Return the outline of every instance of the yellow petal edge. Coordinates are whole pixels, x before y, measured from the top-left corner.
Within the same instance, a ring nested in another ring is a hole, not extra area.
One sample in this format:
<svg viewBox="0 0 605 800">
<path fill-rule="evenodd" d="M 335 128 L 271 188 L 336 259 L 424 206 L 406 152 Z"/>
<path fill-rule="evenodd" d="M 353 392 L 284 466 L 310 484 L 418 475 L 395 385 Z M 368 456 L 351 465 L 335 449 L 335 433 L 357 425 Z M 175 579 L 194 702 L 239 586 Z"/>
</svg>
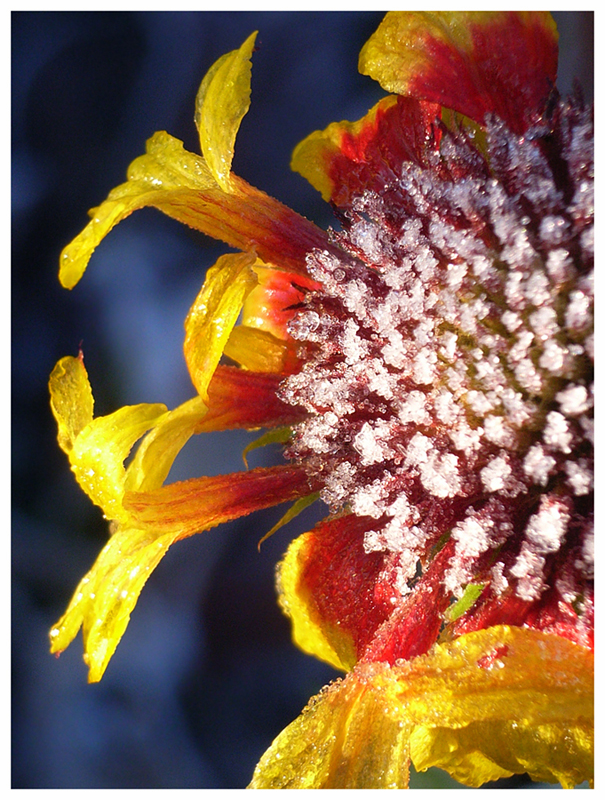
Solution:
<svg viewBox="0 0 605 800">
<path fill-rule="evenodd" d="M 427 655 L 393 665 L 360 663 L 346 678 L 336 681 L 311 700 L 301 715 L 278 736 L 258 764 L 249 788 L 266 789 L 369 788 L 408 788 L 410 760 L 420 772 L 434 765 L 447 771 L 454 779 L 473 787 L 517 773 L 528 773 L 534 780 L 559 783 L 566 789 L 593 778 L 593 673 L 593 653 L 558 636 L 521 628 L 497 626 L 465 635 L 452 642 L 435 646 Z"/>
</svg>

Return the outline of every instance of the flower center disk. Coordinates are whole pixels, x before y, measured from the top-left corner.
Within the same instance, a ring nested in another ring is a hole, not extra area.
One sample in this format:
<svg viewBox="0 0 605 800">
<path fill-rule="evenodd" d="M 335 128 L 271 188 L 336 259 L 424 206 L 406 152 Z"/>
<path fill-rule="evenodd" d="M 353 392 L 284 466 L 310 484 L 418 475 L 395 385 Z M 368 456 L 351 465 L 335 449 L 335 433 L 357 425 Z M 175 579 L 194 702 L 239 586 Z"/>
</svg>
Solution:
<svg viewBox="0 0 605 800">
<path fill-rule="evenodd" d="M 460 598 L 470 582 L 486 584 L 495 596 L 510 591 L 527 603 L 540 598 L 556 565 L 559 597 L 569 604 L 581 602 L 585 577 L 592 574 L 591 494 L 592 490 L 593 236 L 592 117 L 579 100 L 561 102 L 522 137 L 511 133 L 499 119 L 490 118 L 484 143 L 460 124 L 440 125 L 438 145 L 427 156 L 427 166 L 405 160 L 380 193 L 368 190 L 356 196 L 344 216 L 344 231 L 332 235 L 356 260 L 346 262 L 319 250 L 308 256 L 308 272 L 323 288 L 307 294 L 303 307 L 290 322 L 289 333 L 301 343 L 302 370 L 283 381 L 281 395 L 286 402 L 306 408 L 310 416 L 296 427 L 287 456 L 303 463 L 333 513 L 345 511 L 375 520 L 364 539 L 365 550 L 396 554 L 398 575 L 393 591 L 401 596 L 447 538 L 455 540 L 455 552 L 442 579 L 448 592 Z"/>
</svg>

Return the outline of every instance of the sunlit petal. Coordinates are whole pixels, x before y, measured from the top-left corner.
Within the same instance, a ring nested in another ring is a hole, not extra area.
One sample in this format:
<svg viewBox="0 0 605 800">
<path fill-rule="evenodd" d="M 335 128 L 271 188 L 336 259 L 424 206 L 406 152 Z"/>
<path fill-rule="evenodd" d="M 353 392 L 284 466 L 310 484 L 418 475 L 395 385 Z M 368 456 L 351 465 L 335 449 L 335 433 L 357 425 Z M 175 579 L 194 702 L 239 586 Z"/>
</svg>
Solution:
<svg viewBox="0 0 605 800">
<path fill-rule="evenodd" d="M 555 23 L 549 13 L 523 12 L 449 12 L 389 12 L 378 29 L 361 51 L 359 62 L 360 71 L 373 77 L 388 91 L 434 102 L 456 110 L 477 121 L 484 122 L 486 114 L 495 113 L 519 133 L 527 128 L 532 116 L 542 111 L 556 80 L 557 68 L 557 32 Z"/>
<path fill-rule="evenodd" d="M 192 382 L 201 396 L 207 400 L 207 387 L 218 364 L 228 339 L 241 311 L 246 296 L 256 284 L 256 276 L 250 268 L 255 259 L 253 255 L 246 253 L 221 255 L 215 266 L 208 270 L 206 280 L 185 321 L 185 333 L 184 352 Z"/>
<path fill-rule="evenodd" d="M 250 101 L 251 65 L 250 61 L 257 33 L 248 37 L 240 48 L 222 56 L 205 75 L 196 98 L 195 121 L 200 135 L 201 151 L 210 170 L 221 188 L 226 191 L 230 190 L 230 173 L 236 136 L 243 118 L 249 109 Z"/>
<path fill-rule="evenodd" d="M 561 638 L 527 630 L 502 626 L 463 636 L 451 644 L 437 645 L 430 654 L 391 666 L 378 663 L 360 665 L 344 679 L 333 684 L 312 700 L 301 716 L 279 735 L 259 762 L 250 788 L 407 788 L 409 757 L 419 771 L 438 765 L 469 786 L 478 786 L 487 781 L 527 770 L 535 779 L 559 782 L 567 788 L 592 778 L 593 659 L 591 653 Z"/>
</svg>

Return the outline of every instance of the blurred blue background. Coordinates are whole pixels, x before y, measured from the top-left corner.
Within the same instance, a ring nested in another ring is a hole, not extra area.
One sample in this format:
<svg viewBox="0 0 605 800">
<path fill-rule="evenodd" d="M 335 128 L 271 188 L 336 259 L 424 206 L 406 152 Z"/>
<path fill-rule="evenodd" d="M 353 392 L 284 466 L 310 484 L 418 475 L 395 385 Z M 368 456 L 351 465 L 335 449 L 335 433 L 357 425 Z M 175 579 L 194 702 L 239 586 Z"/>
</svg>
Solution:
<svg viewBox="0 0 605 800">
<path fill-rule="evenodd" d="M 357 53 L 383 17 L 377 12 L 12 12 L 12 626 L 12 788 L 244 788 L 256 762 L 278 732 L 298 714 L 310 696 L 335 676 L 331 669 L 299 652 L 291 643 L 288 624 L 276 604 L 274 568 L 294 534 L 312 526 L 321 510 L 311 509 L 256 550 L 258 541 L 285 511 L 274 509 L 178 543 L 169 553 L 145 587 L 126 634 L 100 685 L 87 685 L 80 636 L 57 661 L 48 654 L 48 630 L 64 610 L 75 587 L 107 539 L 106 522 L 77 487 L 55 438 L 55 427 L 48 404 L 47 379 L 57 359 L 83 348 L 99 415 L 131 402 L 164 402 L 171 408 L 193 395 L 182 355 L 183 321 L 209 267 L 227 248 L 147 208 L 120 224 L 98 248 L 81 283 L 69 293 L 57 281 L 59 252 L 87 222 L 86 212 L 124 180 L 126 168 L 155 130 L 167 130 L 196 152 L 199 148 L 193 120 L 194 97 L 204 72 L 222 54 L 239 46 L 252 31 L 259 30 L 252 74 L 252 105 L 238 136 L 233 171 L 324 227 L 332 223 L 330 210 L 303 179 L 289 170 L 290 155 L 298 140 L 337 119 L 359 119 L 383 94 L 377 84 L 357 73 Z M 568 92 L 575 74 L 592 100 L 593 15 L 589 12 L 556 14 L 561 33 L 561 88 Z M 189 444 L 175 465 L 173 479 L 242 470 L 241 451 L 251 437 L 241 434 L 214 434 Z M 278 455 L 268 450 L 251 454 L 251 465 L 270 464 Z"/>
</svg>

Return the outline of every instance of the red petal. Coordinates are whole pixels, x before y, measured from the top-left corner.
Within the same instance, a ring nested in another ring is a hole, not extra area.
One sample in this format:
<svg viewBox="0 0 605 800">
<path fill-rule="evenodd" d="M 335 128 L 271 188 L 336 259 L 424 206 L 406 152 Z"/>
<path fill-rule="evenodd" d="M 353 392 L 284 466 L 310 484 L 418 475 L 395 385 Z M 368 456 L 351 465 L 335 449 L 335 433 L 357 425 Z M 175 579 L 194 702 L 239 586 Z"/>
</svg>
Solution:
<svg viewBox="0 0 605 800">
<path fill-rule="evenodd" d="M 409 659 L 426 653 L 437 641 L 443 621 L 443 615 L 449 604 L 449 593 L 444 590 L 443 579 L 444 572 L 454 551 L 454 543 L 450 541 L 446 545 L 431 562 L 425 574 L 417 582 L 410 593 L 396 604 L 390 616 L 375 633 L 367 649 L 363 654 L 363 661 L 368 662 L 387 661 L 392 664 L 398 659 Z"/>
<path fill-rule="evenodd" d="M 238 428 L 251 429 L 262 427 L 270 428 L 294 424 L 304 418 L 306 412 L 278 400 L 277 391 L 284 376 L 273 373 L 258 373 L 244 370 L 234 367 L 218 366 L 208 387 L 209 404 L 208 412 L 194 432 L 214 431 Z"/>
<path fill-rule="evenodd" d="M 375 596 L 375 587 L 385 562 L 383 553 L 365 553 L 363 545 L 364 533 L 376 523 L 374 519 L 347 515 L 319 523 L 313 530 L 304 535 L 305 539 L 297 582 L 296 592 L 308 608 L 311 617 L 334 648 L 343 663 L 352 666 L 359 658 L 377 628 L 393 609 L 387 598 Z M 348 652 L 341 652 L 344 646 Z"/>
</svg>

